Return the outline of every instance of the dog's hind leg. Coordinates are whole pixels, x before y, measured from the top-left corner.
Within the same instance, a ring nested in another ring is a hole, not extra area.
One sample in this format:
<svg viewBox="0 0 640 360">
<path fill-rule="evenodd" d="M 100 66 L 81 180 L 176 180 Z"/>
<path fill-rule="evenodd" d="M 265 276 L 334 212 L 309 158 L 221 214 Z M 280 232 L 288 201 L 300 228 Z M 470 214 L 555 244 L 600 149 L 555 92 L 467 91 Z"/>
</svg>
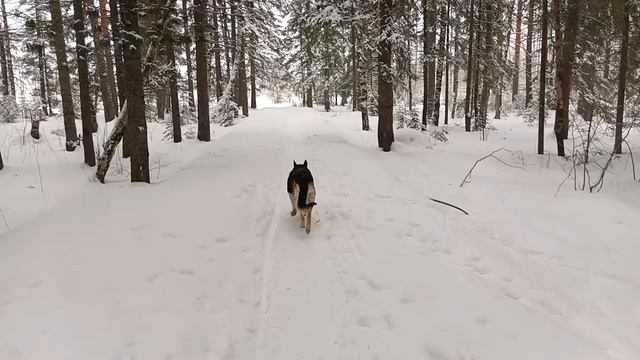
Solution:
<svg viewBox="0 0 640 360">
<path fill-rule="evenodd" d="M 293 193 L 289 193 L 292 209 L 290 214 L 292 215 L 290 216 L 295 216 L 297 213 L 297 208 L 296 204 L 297 200 L 295 194 L 295 193 L 291 192 Z"/>
<path fill-rule="evenodd" d="M 300 228 L 305 228 L 305 210 L 303 209 L 301 209 L 299 213 L 300 215 Z"/>
<path fill-rule="evenodd" d="M 306 227 L 305 229 L 307 234 L 311 233 L 310 232 L 311 222 L 311 218 L 312 208 L 307 209 L 309 210 L 305 210 L 306 216 L 305 214 L 306 220 Z"/>
</svg>

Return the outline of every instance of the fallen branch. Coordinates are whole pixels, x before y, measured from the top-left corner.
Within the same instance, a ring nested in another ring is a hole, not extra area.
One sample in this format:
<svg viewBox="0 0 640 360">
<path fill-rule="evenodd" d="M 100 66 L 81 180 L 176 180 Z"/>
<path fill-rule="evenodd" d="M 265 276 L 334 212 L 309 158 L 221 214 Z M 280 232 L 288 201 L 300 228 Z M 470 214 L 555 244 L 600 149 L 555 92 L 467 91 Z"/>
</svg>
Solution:
<svg viewBox="0 0 640 360">
<path fill-rule="evenodd" d="M 457 206 L 451 204 L 443 201 L 431 198 L 428 198 L 431 200 L 435 202 L 449 206 L 458 210 L 462 212 L 466 215 L 469 215 L 469 213 L 461 208 Z"/>
<path fill-rule="evenodd" d="M 463 180 L 460 185 L 461 188 L 465 183 L 469 182 L 467 180 L 471 175 L 472 172 L 479 163 L 484 160 L 488 158 L 493 158 L 504 165 L 508 166 L 509 167 L 520 169 L 524 171 L 526 171 L 526 169 L 522 166 L 517 166 L 510 164 L 507 163 L 501 159 L 495 156 L 495 154 L 501 151 L 505 151 L 511 153 L 515 153 L 512 151 L 507 149 L 500 147 L 502 148 L 500 148 L 481 158 L 476 161 Z"/>
</svg>

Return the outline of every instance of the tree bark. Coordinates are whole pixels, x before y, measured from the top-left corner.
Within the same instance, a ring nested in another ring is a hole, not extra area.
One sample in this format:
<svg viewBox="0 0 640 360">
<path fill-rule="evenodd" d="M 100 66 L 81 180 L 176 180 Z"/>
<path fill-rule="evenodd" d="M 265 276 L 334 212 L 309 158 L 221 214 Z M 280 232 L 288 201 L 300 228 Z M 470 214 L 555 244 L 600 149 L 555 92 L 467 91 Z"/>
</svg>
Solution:
<svg viewBox="0 0 640 360">
<path fill-rule="evenodd" d="M 446 52 L 444 60 L 445 62 L 445 103 L 444 116 L 445 114 L 444 123 L 446 125 L 448 125 L 449 113 L 449 84 L 450 80 L 449 71 L 449 66 L 450 44 L 450 34 L 449 36 L 450 28 L 450 0 L 447 0 L 446 20 L 445 20 L 446 44 Z"/>
<path fill-rule="evenodd" d="M 533 39 L 534 17 L 534 10 L 535 0 L 529 0 L 528 10 L 527 25 L 526 53 L 525 56 L 525 88 L 525 107 L 528 107 L 533 98 L 532 68 L 532 49 Z"/>
<path fill-rule="evenodd" d="M 225 52 L 225 57 L 226 77 L 228 83 L 230 76 L 230 68 L 231 60 L 229 50 L 230 52 L 229 28 L 227 18 L 226 2 L 223 0 L 218 0 L 221 1 L 222 15 L 223 32 L 222 33 Z"/>
<path fill-rule="evenodd" d="M 105 56 L 106 73 L 108 89 L 111 99 L 112 106 L 114 110 L 114 115 L 117 115 L 119 110 L 118 97 L 115 74 L 114 73 L 114 58 L 113 60 L 111 45 L 109 31 L 109 21 L 106 9 L 106 0 L 99 0 L 100 16 L 101 43 Z"/>
<path fill-rule="evenodd" d="M 389 38 L 389 30 L 391 23 L 393 0 L 383 0 L 379 2 L 380 32 L 380 37 L 378 41 L 378 102 L 379 112 L 378 135 L 378 143 L 380 148 L 385 152 L 391 151 L 391 146 L 394 141 L 393 126 L 393 85 L 391 76 L 392 44 Z"/>
<path fill-rule="evenodd" d="M 512 82 L 512 102 L 515 102 L 519 91 L 520 66 L 521 58 L 520 60 L 521 49 L 522 27 L 523 8 L 523 4 L 524 0 L 513 0 L 517 2 L 516 25 L 515 35 L 514 52 L 514 72 Z"/>
<path fill-rule="evenodd" d="M 177 143 L 182 142 L 180 110 L 178 88 L 177 80 L 178 76 L 178 70 L 176 64 L 174 41 L 172 34 L 167 34 L 165 43 L 166 45 L 167 62 L 170 69 L 169 83 L 171 104 L 172 126 L 173 142 Z"/>
<path fill-rule="evenodd" d="M 208 70 L 207 47 L 206 30 L 207 8 L 207 0 L 194 0 L 194 15 L 196 55 L 196 65 L 197 95 L 198 99 L 197 103 L 198 111 L 198 132 L 197 136 L 200 141 L 210 141 L 209 101 L 208 88 Z"/>
<path fill-rule="evenodd" d="M 351 58 L 352 66 L 352 72 L 351 76 L 352 88 L 352 111 L 358 111 L 358 101 L 359 97 L 358 90 L 358 60 L 356 44 L 356 27 L 352 19 L 350 26 L 350 34 L 352 47 L 351 51 L 352 59 Z M 352 15 L 356 12 L 352 7 Z"/>
<path fill-rule="evenodd" d="M 131 182 L 150 182 L 149 167 L 149 159 L 147 136 L 147 126 L 145 116 L 144 81 L 141 58 L 142 43 L 138 21 L 138 5 L 137 0 L 120 0 L 123 30 L 123 39 L 124 43 L 123 50 L 124 63 L 126 76 L 125 80 L 128 109 L 128 121 L 125 131 L 130 140 Z"/>
<path fill-rule="evenodd" d="M 105 121 L 110 122 L 115 116 L 115 107 L 112 101 L 107 71 L 105 61 L 105 57 L 99 22 L 99 13 L 98 9 L 95 5 L 94 0 L 84 0 L 87 7 L 87 12 L 90 22 L 95 50 L 96 70 L 99 81 L 99 85 L 104 111 Z"/>
<path fill-rule="evenodd" d="M 453 79 L 453 97 L 451 111 L 451 118 L 455 120 L 458 104 L 458 90 L 459 84 L 458 80 L 459 72 L 459 58 L 458 60 L 460 50 L 459 48 L 458 33 L 457 29 L 454 36 L 454 50 L 455 54 L 454 58 Z"/>
<path fill-rule="evenodd" d="M 125 92 L 124 85 L 125 81 L 124 72 L 124 66 L 122 56 L 120 25 L 120 19 L 118 5 L 118 0 L 109 0 L 109 5 L 110 11 L 109 16 L 109 20 L 111 27 L 111 33 L 114 46 L 113 45 L 115 71 L 119 109 L 121 109 L 125 100 Z M 126 140 L 123 145 L 126 149 Z M 123 148 L 123 153 L 127 153 L 126 152 Z"/>
<path fill-rule="evenodd" d="M 237 56 L 239 57 L 238 78 L 238 95 L 239 105 L 241 106 L 243 115 L 248 117 L 249 111 L 247 92 L 247 83 L 246 60 L 246 32 L 243 31 L 237 35 L 236 43 L 239 42 L 240 46 Z M 248 20 L 243 16 L 237 15 L 236 18 L 238 22 L 238 27 L 244 29 L 245 23 Z M 239 9 L 237 5 L 235 9 Z M 240 4 L 238 5 L 242 6 L 244 5 Z"/>
<path fill-rule="evenodd" d="M 213 23 L 213 37 L 214 55 L 215 77 L 215 83 L 216 97 L 218 101 L 223 95 L 222 78 L 221 57 L 220 50 L 221 50 L 219 29 L 218 12 L 215 8 L 212 15 Z M 217 0 L 214 0 L 214 4 L 217 4 Z"/>
<path fill-rule="evenodd" d="M 493 9 L 491 1 L 485 1 L 482 21 L 484 24 L 484 42 L 482 52 L 481 67 L 482 71 L 478 68 L 478 73 L 481 73 L 482 80 L 481 81 L 482 87 L 480 92 L 479 115 L 475 120 L 475 125 L 476 129 L 484 130 L 486 127 L 488 116 L 488 104 L 491 86 L 489 76 L 492 71 L 491 67 L 493 52 Z"/>
<path fill-rule="evenodd" d="M 82 128 L 82 139 L 84 151 L 84 162 L 89 166 L 95 166 L 96 162 L 94 150 L 91 119 L 92 113 L 92 108 L 89 87 L 90 82 L 89 77 L 87 60 L 88 56 L 85 44 L 85 30 L 83 0 L 73 0 L 74 16 L 74 25 L 76 44 L 76 54 L 78 73 L 80 95 Z"/>
<path fill-rule="evenodd" d="M 11 43 L 9 35 L 8 36 L 9 30 L 5 5 L 5 1 L 1 0 L 2 19 L 3 21 L 2 25 L 4 30 L 2 35 L 3 39 L 3 55 L 4 59 L 3 61 L 6 65 L 8 84 L 9 94 L 15 99 L 16 97 L 15 82 L 13 70 L 13 63 L 12 58 Z M 3 75 L 4 73 L 4 64 L 3 66 Z"/>
<path fill-rule="evenodd" d="M 5 47 L 5 39 L 8 37 L 5 35 L 6 29 L 0 37 L 0 63 L 1 71 L 0 71 L 2 78 L 1 85 L 2 95 L 7 97 L 10 93 L 10 88 L 8 79 L 7 62 L 7 54 L 9 53 Z"/>
<path fill-rule="evenodd" d="M 624 109 L 626 86 L 626 79 L 628 68 L 628 49 L 630 25 L 630 0 L 624 0 L 624 4 L 622 24 L 622 37 L 620 47 L 620 60 L 619 67 L 618 92 L 616 114 L 614 153 L 617 154 L 622 154 L 622 140 L 623 142 L 622 132 L 624 113 Z"/>
<path fill-rule="evenodd" d="M 474 36 L 475 28 L 475 11 L 474 7 L 475 3 L 475 0 L 470 0 L 469 23 L 469 33 L 468 56 L 467 64 L 466 85 L 465 110 L 465 131 L 470 132 L 471 130 L 471 111 L 470 107 L 471 103 L 473 67 L 473 60 L 474 62 L 473 53 Z"/>
<path fill-rule="evenodd" d="M 446 15 L 446 9 L 445 5 L 441 5 L 440 16 L 440 24 L 441 26 L 438 44 L 438 63 L 435 78 L 435 91 L 433 97 L 432 119 L 435 126 L 439 126 L 440 106 L 440 101 L 442 89 L 442 77 L 444 69 L 444 64 L 446 55 L 445 52 L 445 43 L 446 23 L 445 19 Z"/>
<path fill-rule="evenodd" d="M 51 20 L 57 64 L 61 95 L 62 99 L 63 115 L 66 141 L 65 146 L 67 151 L 74 151 L 77 143 L 77 131 L 76 127 L 69 70 L 66 51 L 66 45 L 64 37 L 64 31 L 60 4 L 60 0 L 49 0 L 49 5 L 51 16 Z"/>
<path fill-rule="evenodd" d="M 187 0 L 182 0 L 182 13 L 184 32 L 184 42 L 186 62 L 187 80 L 189 108 L 194 111 L 195 107 L 194 88 L 193 75 L 193 65 L 191 53 L 191 35 L 189 29 L 189 24 L 188 19 L 189 19 L 187 7 Z"/>
<path fill-rule="evenodd" d="M 548 0 L 542 0 L 542 25 L 541 34 L 542 40 L 541 55 L 540 74 L 539 109 L 538 132 L 538 154 L 544 154 L 544 136 L 545 114 L 545 101 L 546 97 L 545 94 L 546 78 L 548 30 Z"/>
<path fill-rule="evenodd" d="M 569 120 L 569 108 L 573 67 L 575 60 L 576 37 L 578 32 L 579 19 L 580 13 L 580 0 L 569 0 L 567 9 L 566 20 L 566 28 L 563 36 L 557 36 L 556 41 L 561 40 L 561 45 L 556 47 L 556 57 L 557 61 L 556 78 L 556 113 L 554 125 L 554 131 L 556 138 L 558 152 L 558 156 L 565 156 L 564 141 L 568 138 Z"/>
</svg>

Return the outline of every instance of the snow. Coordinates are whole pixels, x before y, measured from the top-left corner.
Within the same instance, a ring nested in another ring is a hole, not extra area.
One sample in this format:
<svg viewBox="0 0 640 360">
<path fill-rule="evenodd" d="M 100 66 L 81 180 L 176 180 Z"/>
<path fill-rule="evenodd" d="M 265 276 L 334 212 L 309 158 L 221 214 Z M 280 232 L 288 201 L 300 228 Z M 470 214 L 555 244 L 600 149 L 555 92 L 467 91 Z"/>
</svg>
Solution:
<svg viewBox="0 0 640 360">
<path fill-rule="evenodd" d="M 0 226 L 0 360 L 77 359 L 278 359 L 636 359 L 640 357 L 640 266 L 637 261 L 640 208 L 640 185 L 632 180 L 624 159 L 616 161 L 602 193 L 576 192 L 568 182 L 555 195 L 569 162 L 535 154 L 536 130 L 515 117 L 497 121 L 486 142 L 457 125 L 449 126 L 449 144 L 436 143 L 426 135 L 409 129 L 398 130 L 392 153 L 377 150 L 375 131 L 361 132 L 359 114 L 340 107 L 328 113 L 313 108 L 274 108 L 256 110 L 232 128 L 216 128 L 210 144 L 190 140 L 178 145 L 161 140 L 162 124 L 149 124 L 152 185 L 128 184 L 126 160 L 116 158 L 106 186 L 92 180 L 92 170 L 82 165 L 82 154 L 62 152 L 65 144 L 50 132 L 61 124 L 56 120 L 42 125 L 43 141 L 21 143 L 22 125 L 0 125 L 0 146 L 6 166 L 0 173 L 0 207 L 11 229 Z M 291 217 L 285 182 L 293 160 L 306 160 L 316 180 L 317 202 L 310 236 Z M 503 161 L 525 168 L 511 168 L 491 159 L 478 164 L 468 184 L 458 186 L 475 161 L 501 146 L 523 155 L 499 154 Z M 431 201 L 429 196 L 467 209 L 470 215 Z"/>
</svg>

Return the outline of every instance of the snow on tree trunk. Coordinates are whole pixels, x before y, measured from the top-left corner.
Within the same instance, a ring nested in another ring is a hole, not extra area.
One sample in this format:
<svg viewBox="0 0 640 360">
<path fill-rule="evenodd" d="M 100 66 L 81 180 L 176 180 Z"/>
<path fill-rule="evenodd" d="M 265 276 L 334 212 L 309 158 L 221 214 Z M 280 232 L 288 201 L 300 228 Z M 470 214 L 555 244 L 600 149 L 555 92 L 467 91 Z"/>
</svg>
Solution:
<svg viewBox="0 0 640 360">
<path fill-rule="evenodd" d="M 465 131 L 471 131 L 471 111 L 470 107 L 471 103 L 471 97 L 473 69 L 473 49 L 475 26 L 475 11 L 474 7 L 475 3 L 475 0 L 471 0 L 470 6 L 469 17 L 469 33 L 468 54 L 467 67 L 466 82 L 465 113 Z"/>
<path fill-rule="evenodd" d="M 545 113 L 545 102 L 546 96 L 545 92 L 546 78 L 547 56 L 548 18 L 548 0 L 542 0 L 542 24 L 541 35 L 542 39 L 541 56 L 539 81 L 540 81 L 539 101 L 538 138 L 538 154 L 544 154 L 544 135 Z"/>
</svg>

